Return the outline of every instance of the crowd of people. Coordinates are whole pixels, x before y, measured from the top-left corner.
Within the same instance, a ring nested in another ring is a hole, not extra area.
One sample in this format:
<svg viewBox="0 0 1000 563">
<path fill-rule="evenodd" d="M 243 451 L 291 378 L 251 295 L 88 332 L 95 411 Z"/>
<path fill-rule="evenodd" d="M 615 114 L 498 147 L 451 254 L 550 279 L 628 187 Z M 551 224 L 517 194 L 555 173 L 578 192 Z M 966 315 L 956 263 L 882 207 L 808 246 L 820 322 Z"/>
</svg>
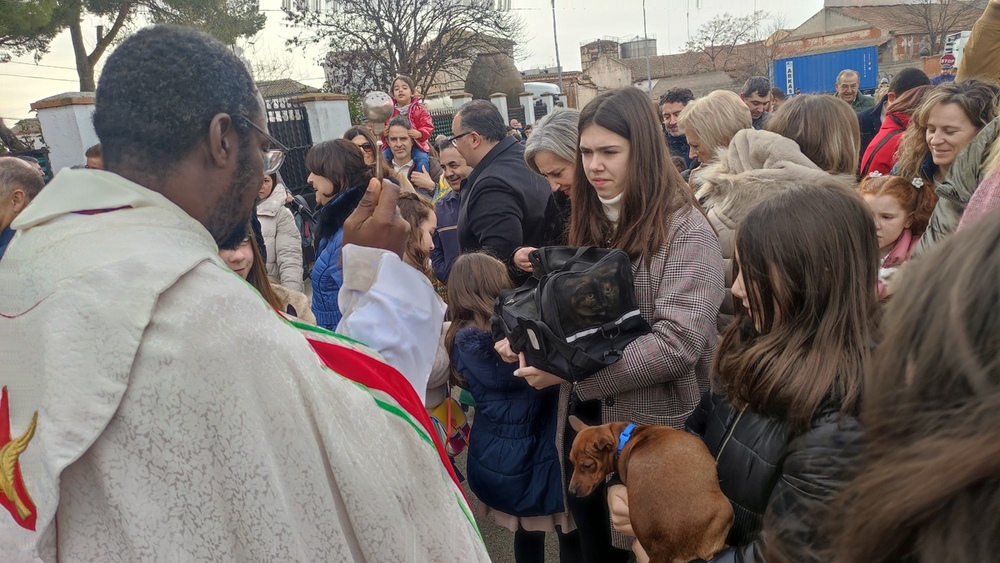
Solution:
<svg viewBox="0 0 1000 563">
<path fill-rule="evenodd" d="M 120 558 L 488 561 L 474 518 L 487 516 L 512 532 L 516 562 L 545 561 L 545 534 L 557 534 L 561 562 L 644 562 L 649 557 L 634 536 L 627 483 L 616 475 L 583 499 L 570 492 L 571 415 L 592 426 L 618 421 L 671 427 L 698 436 L 716 460 L 720 486 L 736 515 L 724 548 L 710 561 L 990 561 L 997 550 L 996 437 L 1000 344 L 1000 180 L 1000 0 L 991 0 L 971 37 L 955 80 L 934 82 L 917 68 L 893 75 L 877 98 L 859 92 L 859 73 L 847 68 L 832 78 L 836 94 L 789 94 L 754 76 L 737 92 L 671 89 L 656 101 L 632 86 L 605 92 L 579 110 L 560 109 L 525 127 L 482 99 L 457 110 L 448 137 L 438 135 L 411 79 L 400 75 L 388 86 L 396 107 L 380 139 L 367 123 L 313 146 L 304 159 L 316 204 L 310 235 L 316 262 L 304 265 L 301 220 L 288 209 L 292 194 L 278 174 L 285 156 L 267 130 L 262 101 L 246 69 L 224 46 L 195 31 L 165 25 L 139 31 L 111 55 L 98 83 L 94 124 L 102 143 L 87 151 L 87 169 L 62 171 L 47 185 L 29 162 L 0 157 L 0 371 L 1 543 L 12 560 Z M 610 295 L 628 292 L 649 328 L 605 368 L 573 383 L 534 364 L 494 327 L 497 297 L 533 277 L 539 248 L 562 246 L 616 249 L 629 258 L 632 287 L 601 286 Z M 470 503 L 458 485 L 465 479 L 476 498 Z M 463 476 L 454 461 L 468 456 Z"/>
</svg>

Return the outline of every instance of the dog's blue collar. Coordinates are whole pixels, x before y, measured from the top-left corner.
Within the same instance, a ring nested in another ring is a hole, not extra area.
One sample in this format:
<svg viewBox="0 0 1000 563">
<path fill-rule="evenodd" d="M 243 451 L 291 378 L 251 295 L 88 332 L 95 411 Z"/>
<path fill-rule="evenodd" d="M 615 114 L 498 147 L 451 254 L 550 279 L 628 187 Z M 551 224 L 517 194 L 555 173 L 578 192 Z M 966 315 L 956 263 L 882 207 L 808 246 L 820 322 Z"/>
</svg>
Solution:
<svg viewBox="0 0 1000 563">
<path fill-rule="evenodd" d="M 618 445 L 616 455 L 620 455 L 623 449 L 627 443 L 630 439 L 633 432 L 637 425 L 633 423 L 629 423 L 619 436 Z"/>
</svg>

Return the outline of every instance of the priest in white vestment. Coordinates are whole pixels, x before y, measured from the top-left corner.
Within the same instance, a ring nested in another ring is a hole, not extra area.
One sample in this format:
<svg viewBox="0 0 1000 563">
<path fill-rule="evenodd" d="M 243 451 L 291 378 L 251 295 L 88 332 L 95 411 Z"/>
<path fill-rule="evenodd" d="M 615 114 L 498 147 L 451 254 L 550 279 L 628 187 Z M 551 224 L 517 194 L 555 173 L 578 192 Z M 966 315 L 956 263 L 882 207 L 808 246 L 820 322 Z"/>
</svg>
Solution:
<svg viewBox="0 0 1000 563">
<path fill-rule="evenodd" d="M 98 87 L 95 121 L 109 171 L 63 170 L 13 224 L 16 234 L 0 265 L 0 558 L 4 561 L 283 561 L 460 562 L 489 560 L 466 501 L 411 404 L 430 367 L 443 313 L 423 277 L 397 257 L 406 235 L 393 212 L 398 191 L 374 185 L 345 229 L 345 242 L 392 249 L 393 253 L 345 245 L 345 293 L 348 312 L 340 329 L 355 340 L 374 344 L 374 351 L 351 340 L 292 324 L 274 311 L 218 258 L 218 246 L 242 237 L 263 173 L 281 159 L 270 153 L 262 104 L 243 65 L 222 45 L 195 31 L 162 26 L 142 30 L 118 47 L 107 62 Z M 373 318 L 397 329 L 387 342 Z"/>
</svg>

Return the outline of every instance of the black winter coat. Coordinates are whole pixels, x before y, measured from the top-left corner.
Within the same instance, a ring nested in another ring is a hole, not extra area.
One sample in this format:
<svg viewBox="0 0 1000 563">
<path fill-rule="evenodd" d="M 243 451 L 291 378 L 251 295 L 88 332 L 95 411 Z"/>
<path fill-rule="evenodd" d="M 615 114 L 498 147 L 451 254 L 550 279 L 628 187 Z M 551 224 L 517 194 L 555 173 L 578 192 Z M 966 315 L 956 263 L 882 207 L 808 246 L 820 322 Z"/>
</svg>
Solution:
<svg viewBox="0 0 1000 563">
<path fill-rule="evenodd" d="M 472 171 L 461 192 L 461 203 L 458 218 L 458 241 L 462 252 L 487 250 L 506 263 L 519 282 L 528 276 L 512 266 L 512 258 L 516 249 L 523 246 L 541 247 L 552 244 L 552 234 L 561 232 L 546 220 L 546 210 L 550 209 L 551 191 L 546 181 L 528 168 L 523 155 L 523 146 L 511 137 L 506 137 L 495 146 Z"/>
<path fill-rule="evenodd" d="M 868 147 L 881 128 L 882 122 L 881 113 L 887 102 L 887 96 L 884 96 L 880 103 L 871 108 L 857 112 L 860 129 L 860 156 L 863 157 Z"/>
<path fill-rule="evenodd" d="M 760 533 L 766 522 L 770 541 L 777 543 L 792 562 L 823 561 L 817 552 L 827 546 L 820 532 L 825 523 L 829 502 L 856 473 L 854 461 L 861 452 L 861 426 L 855 418 L 840 420 L 837 411 L 823 410 L 815 417 L 812 429 L 795 437 L 785 421 L 761 416 L 747 409 L 740 412 L 723 396 L 708 391 L 687 421 L 685 429 L 703 439 L 712 454 L 717 457 L 721 488 L 734 506 L 735 520 L 727 540 L 729 548 L 712 559 L 713 563 L 765 562 L 764 536 Z"/>
</svg>

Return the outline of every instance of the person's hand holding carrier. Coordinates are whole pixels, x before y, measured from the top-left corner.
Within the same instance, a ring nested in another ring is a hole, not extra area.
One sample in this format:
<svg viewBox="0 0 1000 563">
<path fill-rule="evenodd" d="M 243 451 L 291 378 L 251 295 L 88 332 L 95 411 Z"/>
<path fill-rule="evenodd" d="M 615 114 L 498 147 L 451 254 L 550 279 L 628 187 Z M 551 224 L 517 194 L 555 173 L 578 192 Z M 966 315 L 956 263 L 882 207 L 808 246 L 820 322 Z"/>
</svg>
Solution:
<svg viewBox="0 0 1000 563">
<path fill-rule="evenodd" d="M 344 225 L 343 242 L 344 246 L 351 244 L 383 249 L 393 252 L 402 258 L 410 228 L 409 224 L 401 215 L 397 206 L 400 193 L 400 187 L 389 181 L 372 178 L 365 194 L 353 213 L 349 216 Z"/>
</svg>

